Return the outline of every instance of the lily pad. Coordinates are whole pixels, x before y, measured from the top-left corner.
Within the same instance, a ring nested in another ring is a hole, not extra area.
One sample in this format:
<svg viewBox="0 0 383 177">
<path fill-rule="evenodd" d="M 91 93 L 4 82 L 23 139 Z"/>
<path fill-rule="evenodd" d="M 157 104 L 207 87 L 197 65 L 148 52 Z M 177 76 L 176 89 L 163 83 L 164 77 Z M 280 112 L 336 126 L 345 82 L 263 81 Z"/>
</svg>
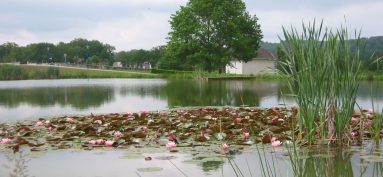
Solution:
<svg viewBox="0 0 383 177">
<path fill-rule="evenodd" d="M 157 158 L 155 159 L 162 160 L 169 160 L 179 158 L 176 156 L 159 156 L 154 158 Z"/>
<path fill-rule="evenodd" d="M 140 153 L 126 153 L 128 154 L 124 154 L 124 155 L 119 158 L 121 159 L 142 159 L 144 156 Z"/>
<path fill-rule="evenodd" d="M 146 168 L 141 168 L 137 169 L 137 171 L 142 172 L 158 172 L 163 170 L 163 168 L 159 167 L 148 167 Z"/>
</svg>

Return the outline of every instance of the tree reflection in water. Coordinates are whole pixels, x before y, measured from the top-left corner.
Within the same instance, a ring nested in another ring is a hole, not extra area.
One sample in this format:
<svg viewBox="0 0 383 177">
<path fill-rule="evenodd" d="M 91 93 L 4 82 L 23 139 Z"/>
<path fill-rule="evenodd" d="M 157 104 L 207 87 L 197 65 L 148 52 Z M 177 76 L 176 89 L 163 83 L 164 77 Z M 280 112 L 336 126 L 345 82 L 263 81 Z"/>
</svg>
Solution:
<svg viewBox="0 0 383 177">
<path fill-rule="evenodd" d="M 29 159 L 27 154 L 23 152 L 18 152 L 16 153 L 9 153 L 5 154 L 5 157 L 7 161 L 2 165 L 7 169 L 9 169 L 9 177 L 28 177 L 28 164 L 30 160 Z"/>
<path fill-rule="evenodd" d="M 297 157 L 298 161 L 292 162 L 298 165 L 296 173 L 294 176 L 301 177 L 311 176 L 320 177 L 349 177 L 364 176 L 379 177 L 383 176 L 383 154 L 381 145 L 378 143 L 375 144 L 371 142 L 365 148 L 361 147 L 358 147 L 357 150 L 353 150 L 346 148 L 329 148 L 322 150 L 318 150 L 315 152 L 302 152 L 298 154 L 304 158 Z"/>
<path fill-rule="evenodd" d="M 89 86 L 85 87 L 55 87 L 37 88 L 15 89 L 0 89 L 0 105 L 6 106 L 10 108 L 16 107 L 23 103 L 35 106 L 52 106 L 56 104 L 63 106 L 69 105 L 78 109 L 86 109 L 90 107 L 98 107 L 104 104 L 104 103 L 113 101 L 114 97 L 114 87 L 98 86 L 96 87 Z"/>
</svg>

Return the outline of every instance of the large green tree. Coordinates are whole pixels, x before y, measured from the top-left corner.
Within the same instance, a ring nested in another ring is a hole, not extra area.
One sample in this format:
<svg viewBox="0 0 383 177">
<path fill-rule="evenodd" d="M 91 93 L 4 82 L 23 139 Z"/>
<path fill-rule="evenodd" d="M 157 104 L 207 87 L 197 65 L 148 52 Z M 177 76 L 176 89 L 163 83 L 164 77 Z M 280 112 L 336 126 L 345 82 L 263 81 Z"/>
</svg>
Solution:
<svg viewBox="0 0 383 177">
<path fill-rule="evenodd" d="M 248 61 L 255 56 L 256 51 L 259 47 L 262 35 L 256 16 L 251 16 L 246 10 L 245 3 L 241 0 L 190 0 L 185 6 L 181 6 L 181 9 L 171 16 L 170 22 L 172 31 L 169 34 L 169 39 L 164 58 L 161 60 L 160 67 L 170 69 L 193 70 L 201 69 L 208 71 L 214 71 L 216 70 L 223 71 L 224 67 L 233 59 L 244 61 Z"/>
</svg>

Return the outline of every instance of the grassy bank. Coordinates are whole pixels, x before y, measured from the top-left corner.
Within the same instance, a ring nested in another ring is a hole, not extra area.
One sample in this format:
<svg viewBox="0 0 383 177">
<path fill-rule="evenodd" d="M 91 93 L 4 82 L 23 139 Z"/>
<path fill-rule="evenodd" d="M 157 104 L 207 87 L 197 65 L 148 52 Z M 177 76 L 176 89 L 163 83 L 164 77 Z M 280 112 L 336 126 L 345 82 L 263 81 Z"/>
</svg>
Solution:
<svg viewBox="0 0 383 177">
<path fill-rule="evenodd" d="M 39 79 L 59 79 L 82 78 L 158 78 L 181 79 L 197 79 L 208 80 L 245 79 L 270 80 L 276 81 L 287 80 L 289 76 L 272 73 L 258 75 L 232 74 L 214 72 L 194 71 L 180 71 L 172 70 L 152 69 L 151 73 L 144 71 L 131 71 L 109 70 L 100 70 L 72 68 L 59 68 L 51 66 L 16 65 L 12 65 L 0 64 L 0 80 L 16 80 Z M 364 80 L 376 80 L 383 81 L 383 73 L 367 71 L 361 71 L 359 79 Z"/>
<path fill-rule="evenodd" d="M 98 70 L 78 68 L 62 68 L 50 66 L 42 66 L 20 65 L 0 65 L 0 80 L 16 80 L 39 79 L 58 79 L 81 78 L 157 78 L 161 76 L 159 75 L 143 72 L 114 71 L 112 70 Z"/>
<path fill-rule="evenodd" d="M 359 78 L 362 80 L 372 81 L 374 80 L 379 81 L 383 81 L 383 73 L 381 72 L 364 71 L 363 71 L 362 70 Z"/>
<path fill-rule="evenodd" d="M 287 77 L 277 74 L 269 73 L 271 74 L 252 75 L 254 74 L 232 74 L 215 72 L 193 71 L 184 71 L 172 70 L 156 69 L 152 69 L 152 73 L 159 74 L 164 78 L 181 79 L 193 79 L 212 80 L 216 80 L 237 79 L 252 79 L 273 80 L 282 80 L 287 78 Z"/>
</svg>

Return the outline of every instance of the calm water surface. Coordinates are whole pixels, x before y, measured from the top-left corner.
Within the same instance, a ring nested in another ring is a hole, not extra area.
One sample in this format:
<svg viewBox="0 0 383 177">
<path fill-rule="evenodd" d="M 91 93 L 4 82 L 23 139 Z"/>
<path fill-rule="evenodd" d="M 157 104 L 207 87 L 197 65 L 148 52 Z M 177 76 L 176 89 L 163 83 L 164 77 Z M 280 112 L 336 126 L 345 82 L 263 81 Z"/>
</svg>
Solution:
<svg viewBox="0 0 383 177">
<path fill-rule="evenodd" d="M 69 80 L 38 80 L 16 81 L 0 81 L 0 122 L 5 122 L 30 119 L 35 119 L 39 117 L 49 117 L 63 115 L 94 114 L 116 112 L 129 112 L 162 110 L 179 106 L 239 106 L 244 105 L 266 107 L 277 106 L 285 103 L 289 105 L 293 104 L 292 99 L 284 95 L 288 95 L 288 89 L 285 83 L 273 81 L 259 81 L 255 80 L 239 81 L 212 81 L 182 80 L 142 79 L 71 79 Z M 371 106 L 371 100 L 375 100 L 375 107 L 383 108 L 383 106 L 378 106 L 383 103 L 383 94 L 380 94 L 379 88 L 383 88 L 383 82 L 363 82 L 360 87 L 357 100 L 360 106 L 366 108 Z"/>
<path fill-rule="evenodd" d="M 242 152 L 233 156 L 230 161 L 225 157 L 216 153 L 202 154 L 193 151 L 176 153 L 161 152 L 149 153 L 139 153 L 134 150 L 115 150 L 111 149 L 87 151 L 79 150 L 52 151 L 42 152 L 24 152 L 21 154 L 13 154 L 8 151 L 0 153 L 0 176 L 8 177 L 21 176 L 52 177 L 115 177 L 138 176 L 157 176 L 166 177 L 191 176 L 195 177 L 206 176 L 237 176 L 236 174 L 242 173 L 244 177 L 257 176 L 262 176 L 263 171 L 261 166 L 268 163 L 270 171 L 269 172 L 276 175 L 265 175 L 280 177 L 294 176 L 291 166 L 291 162 L 287 155 L 287 150 L 283 148 L 261 150 L 260 156 L 253 147 L 247 147 Z M 360 147 L 352 147 L 346 150 L 334 149 L 325 149 L 306 152 L 300 150 L 302 153 L 297 162 L 298 172 L 296 176 L 305 177 L 358 177 L 362 176 L 371 177 L 381 177 L 383 174 L 383 152 L 382 145 L 372 143 L 368 143 Z M 153 157 L 151 161 L 144 161 L 145 156 Z M 148 171 L 148 168 L 153 169 Z"/>
</svg>

